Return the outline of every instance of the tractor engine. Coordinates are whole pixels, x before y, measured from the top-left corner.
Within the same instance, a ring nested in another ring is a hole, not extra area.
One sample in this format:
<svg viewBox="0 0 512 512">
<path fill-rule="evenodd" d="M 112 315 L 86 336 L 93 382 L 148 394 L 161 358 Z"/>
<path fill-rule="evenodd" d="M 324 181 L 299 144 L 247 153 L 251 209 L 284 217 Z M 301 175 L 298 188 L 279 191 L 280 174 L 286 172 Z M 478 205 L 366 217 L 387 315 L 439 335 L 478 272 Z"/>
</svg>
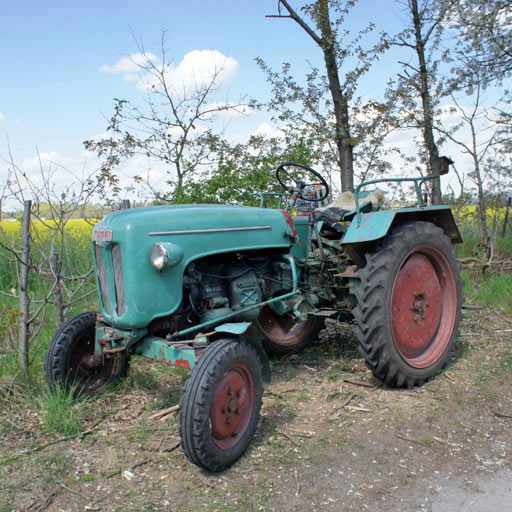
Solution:
<svg viewBox="0 0 512 512">
<path fill-rule="evenodd" d="M 240 310 L 239 314 L 232 318 L 232 321 L 243 322 L 250 322 L 256 319 L 260 313 L 260 309 L 253 306 L 282 291 L 291 289 L 292 280 L 290 266 L 280 260 L 276 261 L 279 255 L 251 255 L 244 253 L 211 257 L 197 261 L 189 265 L 185 271 L 183 282 L 183 309 L 195 317 L 201 322 L 208 322 Z"/>
</svg>

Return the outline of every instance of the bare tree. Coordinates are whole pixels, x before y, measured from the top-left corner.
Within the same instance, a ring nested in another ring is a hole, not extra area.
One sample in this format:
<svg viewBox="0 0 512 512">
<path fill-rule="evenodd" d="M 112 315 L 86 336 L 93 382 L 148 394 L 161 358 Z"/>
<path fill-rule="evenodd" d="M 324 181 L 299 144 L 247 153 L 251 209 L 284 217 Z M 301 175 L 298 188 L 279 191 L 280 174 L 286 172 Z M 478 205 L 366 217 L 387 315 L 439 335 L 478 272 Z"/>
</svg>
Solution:
<svg viewBox="0 0 512 512">
<path fill-rule="evenodd" d="M 138 155 L 145 158 L 149 167 L 163 166 L 167 174 L 164 186 L 151 184 L 151 178 L 147 179 L 139 174 L 134 176 L 136 183 L 145 183 L 154 198 L 161 201 L 179 201 L 180 192 L 188 177 L 211 162 L 214 152 L 212 147 L 223 130 L 217 131 L 216 125 L 220 115 L 226 112 L 244 113 L 250 106 L 243 103 L 234 104 L 227 101 L 214 101 L 219 89 L 225 62 L 214 61 L 211 71 L 206 74 L 198 72 L 193 78 L 192 83 L 174 82 L 172 78 L 173 63 L 167 56 L 164 31 L 161 41 L 161 58 L 157 60 L 140 45 L 138 49 L 142 60 L 132 61 L 139 69 L 139 87 L 145 90 L 144 99 L 140 105 L 124 99 L 114 99 L 114 113 L 107 128 L 108 137 L 98 140 L 89 140 L 84 142 L 86 149 L 95 152 L 103 161 L 99 177 L 102 181 L 111 180 L 114 186 L 119 185 L 115 170 L 122 162 Z"/>
<path fill-rule="evenodd" d="M 63 321 L 74 304 L 96 293 L 91 278 L 93 274 L 92 258 L 82 264 L 82 268 L 77 268 L 75 261 L 75 248 L 68 243 L 66 228 L 71 218 L 77 218 L 86 213 L 86 207 L 98 188 L 97 181 L 93 175 L 82 177 L 81 181 L 71 172 L 50 162 L 46 168 L 40 158 L 39 185 L 19 168 L 10 153 L 9 174 L 2 188 L 2 204 L 9 204 L 12 209 L 23 209 L 21 241 L 10 236 L 0 226 L 0 258 L 5 261 L 3 266 L 12 269 L 10 288 L 0 290 L 9 308 L 18 301 L 19 309 L 17 320 L 19 325 L 18 340 L 20 367 L 26 372 L 30 362 L 29 353 L 31 344 L 37 339 L 49 315 L 48 306 L 53 305 L 59 324 Z M 74 183 L 67 186 L 57 186 L 56 181 Z M 61 180 L 54 179 L 58 171 Z"/>
</svg>

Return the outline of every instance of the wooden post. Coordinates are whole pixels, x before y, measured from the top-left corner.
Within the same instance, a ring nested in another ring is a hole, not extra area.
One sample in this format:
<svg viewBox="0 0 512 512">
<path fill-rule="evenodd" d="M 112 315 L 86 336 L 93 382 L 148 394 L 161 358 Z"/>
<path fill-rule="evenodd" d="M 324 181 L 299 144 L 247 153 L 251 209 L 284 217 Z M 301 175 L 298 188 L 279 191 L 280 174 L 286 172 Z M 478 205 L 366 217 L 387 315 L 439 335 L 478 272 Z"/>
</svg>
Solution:
<svg viewBox="0 0 512 512">
<path fill-rule="evenodd" d="M 501 234 L 502 238 L 505 237 L 505 233 L 508 219 L 509 212 L 511 205 L 512 201 L 512 197 L 509 197 L 507 203 L 507 204 L 504 221 L 503 222 L 502 232 Z"/>
<path fill-rule="evenodd" d="M 64 322 L 64 311 L 62 297 L 62 289 L 60 279 L 60 270 L 59 255 L 56 253 L 52 253 L 50 259 L 51 268 L 55 278 L 54 299 L 54 303 L 58 325 L 60 327 Z"/>
<path fill-rule="evenodd" d="M 24 201 L 24 209 L 22 223 L 22 246 L 21 261 L 19 283 L 19 304 L 22 315 L 20 319 L 19 338 L 19 362 L 21 370 L 26 374 L 29 362 L 29 329 L 30 307 L 30 300 L 28 292 L 28 279 L 30 251 L 30 227 L 31 205 L 31 199 Z"/>
<path fill-rule="evenodd" d="M 130 200 L 126 199 L 123 199 L 121 205 L 121 209 L 130 209 Z"/>
</svg>

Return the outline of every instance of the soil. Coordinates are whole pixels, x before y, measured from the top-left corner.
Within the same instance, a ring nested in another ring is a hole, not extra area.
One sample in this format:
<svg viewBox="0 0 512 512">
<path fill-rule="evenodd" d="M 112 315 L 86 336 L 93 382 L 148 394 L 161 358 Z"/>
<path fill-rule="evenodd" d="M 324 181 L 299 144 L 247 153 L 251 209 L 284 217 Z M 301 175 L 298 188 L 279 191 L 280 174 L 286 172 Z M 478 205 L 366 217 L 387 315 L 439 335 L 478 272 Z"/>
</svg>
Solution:
<svg viewBox="0 0 512 512">
<path fill-rule="evenodd" d="M 84 433 L 70 440 L 44 434 L 42 414 L 35 408 L 6 406 L 2 412 L 0 432 L 0 510 L 61 511 L 245 511 L 337 511 L 364 510 L 389 511 L 506 510 L 512 501 L 512 316 L 486 310 L 466 311 L 456 349 L 448 367 L 420 388 L 395 390 L 384 386 L 373 377 L 358 354 L 350 325 L 329 323 L 317 343 L 290 357 L 272 360 L 272 382 L 266 385 L 260 422 L 248 451 L 233 467 L 217 475 L 205 472 L 192 465 L 180 451 L 176 413 L 150 418 L 155 412 L 177 404 L 186 375 L 180 370 L 134 358 L 129 376 L 119 389 L 98 397 L 86 407 Z"/>
</svg>

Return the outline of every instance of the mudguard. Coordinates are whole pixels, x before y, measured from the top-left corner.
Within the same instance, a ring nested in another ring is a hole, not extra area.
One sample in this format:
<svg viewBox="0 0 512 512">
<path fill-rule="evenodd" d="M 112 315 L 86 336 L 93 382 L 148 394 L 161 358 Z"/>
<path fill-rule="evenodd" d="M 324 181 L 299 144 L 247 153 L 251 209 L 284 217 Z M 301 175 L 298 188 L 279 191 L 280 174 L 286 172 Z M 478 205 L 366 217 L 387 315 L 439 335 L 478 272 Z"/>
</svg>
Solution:
<svg viewBox="0 0 512 512">
<path fill-rule="evenodd" d="M 456 224 L 450 206 L 431 206 L 425 207 L 404 208 L 378 211 L 366 213 L 362 213 L 360 221 L 355 215 L 342 241 L 342 245 L 362 243 L 377 240 L 386 236 L 392 226 L 406 222 L 419 221 L 423 221 L 430 222 L 442 228 L 445 233 L 452 241 L 452 243 L 462 243 L 462 238 Z"/>
</svg>

